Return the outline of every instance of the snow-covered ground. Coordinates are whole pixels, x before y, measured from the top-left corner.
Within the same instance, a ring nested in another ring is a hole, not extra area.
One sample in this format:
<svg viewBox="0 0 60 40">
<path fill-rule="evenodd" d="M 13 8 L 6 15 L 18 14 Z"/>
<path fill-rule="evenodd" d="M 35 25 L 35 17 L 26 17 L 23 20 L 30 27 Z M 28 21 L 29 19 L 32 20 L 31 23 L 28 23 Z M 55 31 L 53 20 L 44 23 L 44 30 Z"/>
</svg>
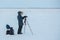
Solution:
<svg viewBox="0 0 60 40">
<path fill-rule="evenodd" d="M 0 9 L 0 40 L 60 40 L 60 9 Z M 24 31 L 24 26 L 22 32 L 24 33 L 22 35 L 18 35 L 17 33 L 18 27 L 17 14 L 18 11 L 21 11 L 25 14 L 22 16 L 27 15 L 28 16 L 27 21 L 28 21 L 31 28 L 33 32 L 33 35 L 32 35 L 28 25 L 26 25 L 25 34 Z M 8 24 L 15 29 L 14 30 L 15 35 L 6 35 L 6 24 Z"/>
</svg>

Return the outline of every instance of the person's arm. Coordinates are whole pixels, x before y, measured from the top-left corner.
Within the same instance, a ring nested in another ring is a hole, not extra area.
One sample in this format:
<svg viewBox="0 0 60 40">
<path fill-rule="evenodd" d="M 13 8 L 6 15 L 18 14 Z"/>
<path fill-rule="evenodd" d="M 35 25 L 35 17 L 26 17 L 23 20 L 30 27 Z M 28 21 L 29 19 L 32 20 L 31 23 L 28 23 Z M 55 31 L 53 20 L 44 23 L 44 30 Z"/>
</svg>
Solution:
<svg viewBox="0 0 60 40">
<path fill-rule="evenodd" d="M 24 17 L 21 18 L 23 19 L 27 17 L 28 16 L 24 16 Z"/>
</svg>

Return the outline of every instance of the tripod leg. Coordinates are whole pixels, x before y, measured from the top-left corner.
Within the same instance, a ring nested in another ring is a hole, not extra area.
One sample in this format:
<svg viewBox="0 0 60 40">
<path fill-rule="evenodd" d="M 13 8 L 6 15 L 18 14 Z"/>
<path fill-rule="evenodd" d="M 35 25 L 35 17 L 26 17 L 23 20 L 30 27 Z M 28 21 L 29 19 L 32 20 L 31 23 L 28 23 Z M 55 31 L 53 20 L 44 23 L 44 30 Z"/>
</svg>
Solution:
<svg viewBox="0 0 60 40">
<path fill-rule="evenodd" d="M 31 28 L 28 22 L 27 20 L 27 22 L 28 26 L 33 36 L 33 33 Z"/>
<path fill-rule="evenodd" d="M 24 34 L 25 32 L 26 23 L 26 19 L 25 17 L 24 24 Z"/>
<path fill-rule="evenodd" d="M 26 26 L 26 25 L 24 25 L 24 32 L 25 34 Z"/>
</svg>

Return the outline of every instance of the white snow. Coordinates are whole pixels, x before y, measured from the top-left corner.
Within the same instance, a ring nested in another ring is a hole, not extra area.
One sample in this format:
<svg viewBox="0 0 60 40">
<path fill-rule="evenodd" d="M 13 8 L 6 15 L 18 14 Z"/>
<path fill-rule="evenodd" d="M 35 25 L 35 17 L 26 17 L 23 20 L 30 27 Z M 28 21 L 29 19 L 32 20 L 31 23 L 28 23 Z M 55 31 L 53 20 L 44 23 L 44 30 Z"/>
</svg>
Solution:
<svg viewBox="0 0 60 40">
<path fill-rule="evenodd" d="M 59 39 L 60 35 L 60 9 L 0 9 L 0 40 L 60 40 L 60 37 Z M 25 30 L 26 29 L 24 34 L 24 28 L 24 26 L 22 31 L 23 33 L 22 35 L 18 35 L 17 33 L 18 27 L 17 14 L 18 11 L 21 11 L 25 14 L 22 16 L 27 15 L 28 16 L 27 21 L 28 21 L 31 28 L 33 32 L 33 35 L 32 35 L 28 25 L 26 25 L 26 27 Z M 13 26 L 15 33 L 14 31 L 15 35 L 6 35 L 6 24 L 9 24 L 12 28 Z"/>
</svg>

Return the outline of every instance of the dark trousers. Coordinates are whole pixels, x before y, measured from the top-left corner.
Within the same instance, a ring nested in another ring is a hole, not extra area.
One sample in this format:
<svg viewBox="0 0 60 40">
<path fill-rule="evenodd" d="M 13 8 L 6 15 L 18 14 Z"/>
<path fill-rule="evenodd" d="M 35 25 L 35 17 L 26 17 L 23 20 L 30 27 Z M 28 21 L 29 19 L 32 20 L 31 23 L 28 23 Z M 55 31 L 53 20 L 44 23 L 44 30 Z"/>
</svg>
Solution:
<svg viewBox="0 0 60 40">
<path fill-rule="evenodd" d="M 22 29 L 23 25 L 19 25 L 18 32 L 18 34 L 21 34 L 22 33 Z"/>
</svg>

